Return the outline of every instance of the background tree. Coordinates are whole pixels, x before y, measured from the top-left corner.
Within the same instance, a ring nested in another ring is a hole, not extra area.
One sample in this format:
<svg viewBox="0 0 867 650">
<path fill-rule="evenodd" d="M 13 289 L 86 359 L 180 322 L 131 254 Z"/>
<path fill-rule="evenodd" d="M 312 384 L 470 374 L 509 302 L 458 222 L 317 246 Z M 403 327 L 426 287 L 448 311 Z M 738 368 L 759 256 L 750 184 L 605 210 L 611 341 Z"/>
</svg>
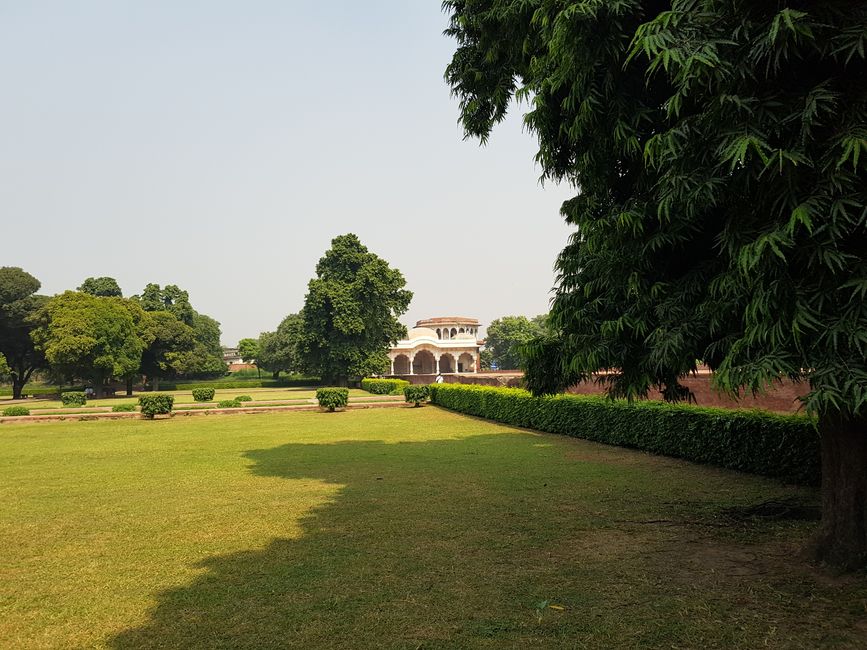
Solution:
<svg viewBox="0 0 867 650">
<path fill-rule="evenodd" d="M 48 300 L 38 316 L 39 325 L 32 332 L 33 341 L 54 369 L 67 378 L 80 378 L 91 382 L 98 393 L 103 394 L 106 383 L 113 378 L 125 378 L 137 372 L 140 367 L 143 352 L 149 343 L 148 316 L 136 302 L 114 297 L 97 297 L 79 292 L 68 291 Z"/>
<path fill-rule="evenodd" d="M 0 381 L 5 382 L 11 380 L 11 370 L 6 360 L 4 355 L 0 354 Z"/>
<path fill-rule="evenodd" d="M 603 368 L 610 368 L 608 390 L 612 396 L 641 397 L 656 387 L 671 401 L 689 394 L 679 381 L 702 359 L 714 369 L 717 384 L 735 394 L 760 390 L 784 378 L 810 383 L 805 408 L 817 416 L 823 452 L 823 518 L 816 545 L 819 557 L 850 568 L 867 565 L 867 110 L 863 81 L 867 4 L 862 0 L 800 3 L 700 0 L 598 2 L 590 0 L 549 2 L 446 0 L 451 34 L 459 45 L 445 74 L 460 102 L 462 122 L 468 136 L 487 138 L 515 96 L 532 100 L 524 122 L 540 143 L 537 158 L 547 179 L 567 181 L 582 191 L 562 205 L 562 215 L 578 229 L 557 260 L 559 279 L 551 314 L 552 335 L 529 346 L 528 384 L 537 393 L 556 391 Z"/>
<path fill-rule="evenodd" d="M 111 297 L 122 297 L 122 291 L 117 282 L 114 278 L 105 276 L 101 277 L 88 277 L 77 290 L 94 296 Z"/>
<path fill-rule="evenodd" d="M 45 356 L 35 347 L 30 335 L 34 325 L 32 319 L 39 311 L 48 299 L 44 296 L 35 295 L 41 285 L 35 277 L 17 267 L 1 267 L 0 272 L 0 353 L 5 357 L 12 383 L 13 399 L 21 399 L 24 385 L 28 382 L 35 370 L 46 366 Z"/>
<path fill-rule="evenodd" d="M 150 344 L 143 350 L 140 372 L 148 378 L 154 390 L 159 390 L 159 383 L 161 379 L 174 377 L 183 372 L 187 366 L 188 356 L 193 350 L 195 346 L 194 330 L 171 313 L 166 311 L 148 312 L 149 318 L 148 324 Z"/>
<path fill-rule="evenodd" d="M 261 375 L 257 360 L 259 355 L 259 343 L 258 339 L 248 338 L 244 338 L 239 341 L 238 347 L 241 358 L 248 363 L 254 363 L 257 367 L 257 374 Z"/>
<path fill-rule="evenodd" d="M 301 368 L 299 349 L 299 343 L 302 334 L 303 320 L 301 314 L 290 314 L 283 319 L 275 332 L 261 332 L 258 342 L 259 346 L 259 353 L 256 366 L 272 373 L 275 380 L 283 372 L 291 373 L 298 372 Z"/>
<path fill-rule="evenodd" d="M 525 363 L 521 351 L 522 347 L 534 339 L 542 336 L 545 330 L 544 323 L 545 315 L 529 319 L 524 316 L 506 316 L 492 321 L 487 328 L 484 350 L 488 351 L 487 360 L 491 367 L 495 367 L 499 369 L 516 369 L 524 367 Z"/>
<path fill-rule="evenodd" d="M 300 348 L 305 370 L 321 377 L 325 382 L 346 385 L 348 377 L 381 373 L 389 365 L 388 348 L 406 334 L 406 328 L 397 320 L 408 308 L 413 293 L 405 289 L 405 280 L 402 274 L 366 248 L 354 233 L 333 238 L 331 248 L 317 264 L 316 277 L 310 281 L 302 312 L 303 324 Z"/>
</svg>

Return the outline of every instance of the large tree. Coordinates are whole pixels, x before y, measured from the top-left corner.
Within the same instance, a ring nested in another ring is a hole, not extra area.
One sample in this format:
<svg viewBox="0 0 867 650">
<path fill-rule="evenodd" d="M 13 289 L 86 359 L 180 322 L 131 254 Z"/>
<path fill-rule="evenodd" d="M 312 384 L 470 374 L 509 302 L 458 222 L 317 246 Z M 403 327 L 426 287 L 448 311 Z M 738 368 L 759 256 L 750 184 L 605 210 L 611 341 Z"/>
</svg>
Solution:
<svg viewBox="0 0 867 650">
<path fill-rule="evenodd" d="M 552 392 L 607 367 L 610 395 L 640 397 L 657 388 L 670 400 L 689 395 L 679 381 L 703 360 L 713 368 L 717 384 L 734 393 L 761 390 L 782 379 L 809 382 L 806 409 L 817 417 L 823 456 L 823 518 L 816 544 L 818 557 L 850 568 L 867 566 L 867 177 L 867 95 L 864 84 L 866 1 L 642 0 L 446 0 L 451 34 L 459 45 L 445 74 L 460 102 L 462 123 L 468 136 L 486 139 L 515 96 L 530 102 L 524 122 L 540 143 L 537 158 L 545 178 L 570 182 L 579 191 L 562 205 L 562 214 L 577 230 L 557 261 L 559 280 L 551 315 L 552 336 L 531 345 L 528 384 L 537 393 Z"/>
<path fill-rule="evenodd" d="M 117 282 L 114 278 L 106 276 L 100 277 L 88 277 L 77 290 L 94 296 L 111 297 L 122 297 L 122 291 Z"/>
<path fill-rule="evenodd" d="M 389 347 L 406 334 L 406 329 L 397 318 L 406 312 L 413 294 L 405 288 L 405 279 L 399 270 L 391 268 L 386 261 L 369 251 L 353 233 L 333 238 L 330 248 L 317 264 L 315 278 L 310 281 L 302 312 L 303 324 L 300 348 L 305 370 L 323 378 L 324 382 L 345 385 L 349 377 L 381 373 L 389 364 L 387 353 Z"/>
<path fill-rule="evenodd" d="M 299 314 L 289 314 L 281 322 L 275 332 L 264 332 L 260 334 L 258 341 L 258 355 L 256 359 L 257 366 L 273 374 L 274 378 L 278 377 L 281 372 L 297 372 L 302 368 L 299 353 L 299 343 L 301 339 L 303 324 L 303 317 Z"/>
<path fill-rule="evenodd" d="M 1 267 L 0 272 L 0 353 L 5 357 L 11 379 L 14 399 L 21 399 L 24 385 L 28 382 L 34 371 L 46 365 L 45 357 L 35 346 L 30 335 L 34 325 L 33 318 L 49 298 L 35 294 L 42 285 L 35 277 L 17 267 Z"/>
<path fill-rule="evenodd" d="M 522 347 L 534 339 L 543 335 L 545 331 L 544 324 L 545 316 L 541 315 L 529 320 L 526 316 L 505 316 L 491 321 L 487 328 L 485 344 L 486 356 L 490 364 L 500 369 L 517 369 L 525 366 Z"/>
<path fill-rule="evenodd" d="M 138 371 L 142 360 L 142 354 L 150 342 L 149 317 L 136 302 L 115 297 L 99 297 L 80 292 L 67 291 L 48 300 L 38 316 L 39 326 L 32 331 L 33 341 L 55 371 L 68 378 L 80 378 L 92 383 L 100 395 L 110 379 L 125 379 Z"/>
<path fill-rule="evenodd" d="M 148 312 L 149 318 L 148 326 L 150 342 L 143 352 L 140 371 L 148 378 L 154 390 L 158 390 L 161 379 L 174 377 L 187 369 L 186 365 L 189 354 L 194 350 L 196 342 L 193 328 L 180 320 L 173 314 L 167 311 Z"/>
</svg>

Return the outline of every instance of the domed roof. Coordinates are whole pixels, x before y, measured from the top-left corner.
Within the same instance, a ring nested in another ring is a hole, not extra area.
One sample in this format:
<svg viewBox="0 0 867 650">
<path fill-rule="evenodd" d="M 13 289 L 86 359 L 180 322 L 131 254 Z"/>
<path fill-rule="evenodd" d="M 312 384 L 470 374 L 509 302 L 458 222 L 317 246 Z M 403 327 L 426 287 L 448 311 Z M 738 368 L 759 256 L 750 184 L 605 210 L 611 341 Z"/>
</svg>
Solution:
<svg viewBox="0 0 867 650">
<path fill-rule="evenodd" d="M 420 338 L 437 338 L 436 332 L 429 328 L 421 327 L 417 327 L 410 330 L 408 335 L 408 339 L 412 340 Z"/>
</svg>

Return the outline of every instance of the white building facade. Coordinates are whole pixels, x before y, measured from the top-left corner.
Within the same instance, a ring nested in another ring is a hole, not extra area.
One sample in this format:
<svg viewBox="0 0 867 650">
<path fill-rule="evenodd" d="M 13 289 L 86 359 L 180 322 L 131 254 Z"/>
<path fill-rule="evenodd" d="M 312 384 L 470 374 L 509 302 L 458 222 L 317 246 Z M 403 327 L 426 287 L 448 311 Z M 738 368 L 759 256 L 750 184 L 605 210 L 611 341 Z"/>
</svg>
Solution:
<svg viewBox="0 0 867 650">
<path fill-rule="evenodd" d="M 457 317 L 441 317 L 418 321 L 415 327 L 409 331 L 408 338 L 400 341 L 388 352 L 391 362 L 391 375 L 431 375 L 461 373 L 475 373 L 479 371 L 481 343 L 478 339 L 479 323 L 476 319 Z"/>
</svg>

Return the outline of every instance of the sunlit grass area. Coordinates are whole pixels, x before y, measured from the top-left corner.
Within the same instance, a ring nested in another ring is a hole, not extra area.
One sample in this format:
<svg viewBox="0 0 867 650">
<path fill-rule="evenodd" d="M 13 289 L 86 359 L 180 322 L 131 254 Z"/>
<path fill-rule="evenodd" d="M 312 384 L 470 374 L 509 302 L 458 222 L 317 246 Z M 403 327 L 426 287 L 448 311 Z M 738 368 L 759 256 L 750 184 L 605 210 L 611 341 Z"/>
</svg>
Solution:
<svg viewBox="0 0 867 650">
<path fill-rule="evenodd" d="M 283 401 L 296 400 L 300 401 L 309 400 L 315 397 L 316 389 L 307 387 L 297 388 L 250 388 L 220 389 L 215 392 L 214 402 L 232 399 L 240 395 L 249 395 L 257 402 Z M 60 400 L 38 399 L 30 399 L 14 401 L 7 397 L 4 401 L 0 401 L 0 406 L 11 404 L 22 404 L 34 411 L 46 409 L 62 409 L 69 410 L 69 406 L 65 408 Z M 137 404 L 139 392 L 130 397 L 120 395 L 109 398 L 88 400 L 86 406 L 82 409 L 97 407 L 101 408 L 124 404 Z M 175 396 L 175 405 L 180 406 L 196 403 L 192 396 L 191 390 L 181 390 L 177 391 L 161 391 Z M 374 397 L 369 393 L 359 389 L 350 389 L 350 398 L 365 398 Z M 77 408 L 69 412 L 78 412 Z"/>
<path fill-rule="evenodd" d="M 861 578 L 833 578 L 809 568 L 795 554 L 815 524 L 798 518 L 766 519 L 744 515 L 744 507 L 769 500 L 800 505 L 791 512 L 809 511 L 818 498 L 814 491 L 783 486 L 773 481 L 586 442 L 514 429 L 428 407 L 322 413 L 312 412 L 225 417 L 3 425 L 0 429 L 0 637 L 3 648 L 86 647 L 133 648 L 395 648 L 864 647 L 866 588 Z"/>
</svg>

